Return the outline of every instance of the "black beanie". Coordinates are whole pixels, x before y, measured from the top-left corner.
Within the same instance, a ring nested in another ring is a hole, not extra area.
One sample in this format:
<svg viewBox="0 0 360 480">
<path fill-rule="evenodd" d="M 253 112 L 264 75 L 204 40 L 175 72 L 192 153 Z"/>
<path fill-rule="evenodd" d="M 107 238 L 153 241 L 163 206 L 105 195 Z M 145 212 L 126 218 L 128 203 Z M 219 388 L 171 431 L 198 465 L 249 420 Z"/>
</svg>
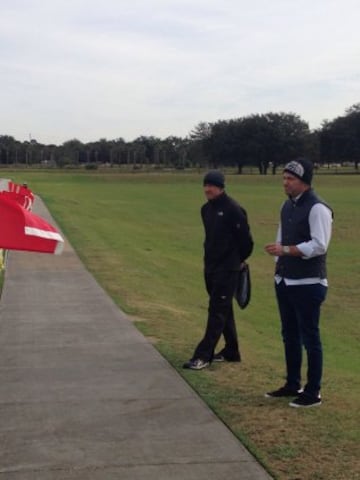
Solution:
<svg viewBox="0 0 360 480">
<path fill-rule="evenodd" d="M 305 158 L 300 158 L 290 162 L 286 164 L 284 168 L 284 172 L 287 172 L 295 176 L 307 185 L 311 185 L 313 174 L 313 163 L 309 160 Z"/>
<path fill-rule="evenodd" d="M 203 185 L 213 185 L 218 187 L 222 189 L 224 189 L 225 185 L 225 178 L 223 174 L 220 171 L 216 170 L 212 170 L 207 173 L 204 177 L 203 181 Z"/>
</svg>

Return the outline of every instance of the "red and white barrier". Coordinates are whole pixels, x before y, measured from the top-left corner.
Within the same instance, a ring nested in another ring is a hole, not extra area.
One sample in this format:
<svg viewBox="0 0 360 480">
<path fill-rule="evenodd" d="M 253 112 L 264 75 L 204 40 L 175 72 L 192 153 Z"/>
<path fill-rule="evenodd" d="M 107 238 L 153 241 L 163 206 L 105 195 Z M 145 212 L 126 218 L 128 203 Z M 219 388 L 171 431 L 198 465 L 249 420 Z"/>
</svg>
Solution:
<svg viewBox="0 0 360 480">
<path fill-rule="evenodd" d="M 57 254 L 62 252 L 64 241 L 58 230 L 43 219 L 30 211 L 34 200 L 34 193 L 25 185 L 16 184 L 10 180 L 2 179 L 0 181 L 0 248 L 11 250 L 21 250 Z"/>
</svg>

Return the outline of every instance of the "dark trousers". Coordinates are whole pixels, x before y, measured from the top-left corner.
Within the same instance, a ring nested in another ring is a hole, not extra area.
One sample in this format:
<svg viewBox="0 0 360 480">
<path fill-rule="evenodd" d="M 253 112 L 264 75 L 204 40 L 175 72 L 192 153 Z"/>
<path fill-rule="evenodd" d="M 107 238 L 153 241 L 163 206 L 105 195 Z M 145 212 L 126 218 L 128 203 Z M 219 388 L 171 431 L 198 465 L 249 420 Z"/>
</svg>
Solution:
<svg viewBox="0 0 360 480">
<path fill-rule="evenodd" d="M 215 348 L 222 334 L 225 339 L 225 347 L 222 352 L 228 359 L 239 359 L 240 355 L 232 304 L 238 275 L 238 272 L 224 271 L 225 272 L 205 273 L 205 282 L 207 291 L 209 295 L 209 303 L 207 324 L 205 334 L 203 338 L 196 348 L 192 359 L 200 358 L 205 361 L 212 361 Z"/>
<path fill-rule="evenodd" d="M 320 307 L 326 296 L 327 291 L 327 287 L 320 284 L 291 286 L 286 286 L 285 282 L 281 280 L 281 283 L 275 285 L 282 326 L 282 334 L 285 350 L 285 355 L 287 371 L 287 385 L 292 388 L 300 389 L 301 381 L 302 347 L 304 346 L 307 354 L 307 382 L 305 386 L 304 391 L 311 395 L 317 396 L 320 393 L 322 372 L 322 347 L 319 328 L 320 312 Z"/>
</svg>

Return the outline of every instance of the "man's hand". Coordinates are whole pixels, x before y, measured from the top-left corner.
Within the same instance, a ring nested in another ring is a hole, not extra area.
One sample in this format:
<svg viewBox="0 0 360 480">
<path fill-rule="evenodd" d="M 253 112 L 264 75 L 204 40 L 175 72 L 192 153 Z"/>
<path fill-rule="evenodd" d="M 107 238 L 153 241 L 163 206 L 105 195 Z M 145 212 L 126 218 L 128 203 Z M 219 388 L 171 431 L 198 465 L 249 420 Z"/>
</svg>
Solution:
<svg viewBox="0 0 360 480">
<path fill-rule="evenodd" d="M 273 256 L 285 256 L 283 255 L 289 256 L 302 257 L 303 253 L 300 251 L 296 245 L 289 246 L 285 247 L 279 243 L 273 243 L 271 244 L 267 244 L 264 248 L 267 253 Z"/>
<path fill-rule="evenodd" d="M 270 244 L 266 244 L 264 248 L 266 252 L 270 255 L 275 256 L 281 256 L 284 254 L 282 245 L 279 243 L 274 243 Z"/>
</svg>

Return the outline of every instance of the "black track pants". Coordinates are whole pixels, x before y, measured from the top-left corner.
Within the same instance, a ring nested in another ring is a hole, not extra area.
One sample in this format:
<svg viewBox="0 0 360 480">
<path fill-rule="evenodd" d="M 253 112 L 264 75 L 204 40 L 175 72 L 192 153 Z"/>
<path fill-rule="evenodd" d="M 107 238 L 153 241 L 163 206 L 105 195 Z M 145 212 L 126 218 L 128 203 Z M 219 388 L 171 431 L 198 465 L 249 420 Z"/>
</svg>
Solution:
<svg viewBox="0 0 360 480">
<path fill-rule="evenodd" d="M 240 356 L 232 303 L 237 280 L 238 272 L 229 271 L 210 273 L 205 273 L 205 281 L 206 287 L 209 297 L 208 320 L 204 337 L 196 348 L 192 359 L 200 358 L 205 361 L 211 361 L 213 357 L 216 346 L 222 334 L 224 335 L 225 343 L 225 347 L 222 352 L 228 359 L 238 359 Z"/>
</svg>

